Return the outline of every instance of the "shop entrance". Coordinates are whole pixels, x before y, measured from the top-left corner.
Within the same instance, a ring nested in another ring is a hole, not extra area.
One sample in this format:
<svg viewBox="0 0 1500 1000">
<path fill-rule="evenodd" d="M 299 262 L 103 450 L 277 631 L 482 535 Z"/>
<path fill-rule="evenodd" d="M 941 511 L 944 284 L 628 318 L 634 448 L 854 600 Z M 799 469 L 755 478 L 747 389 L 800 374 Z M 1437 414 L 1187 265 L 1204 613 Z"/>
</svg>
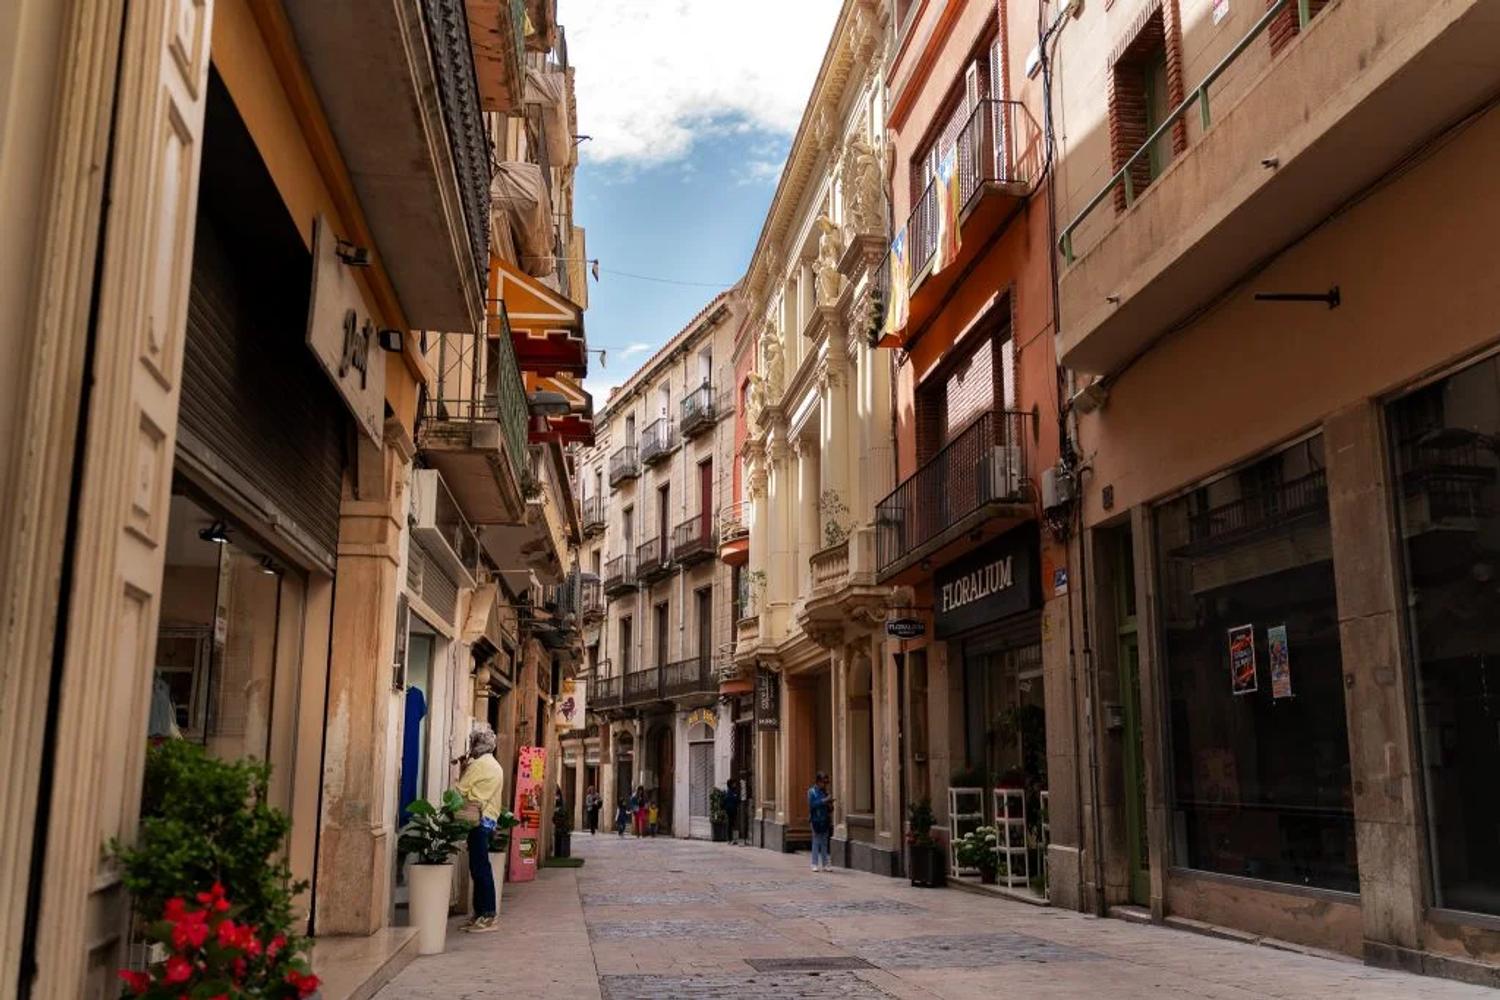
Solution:
<svg viewBox="0 0 1500 1000">
<path fill-rule="evenodd" d="M 688 762 L 689 770 L 689 837 L 708 840 L 712 835 L 710 797 L 714 784 L 714 730 L 705 723 L 696 723 L 689 731 Z"/>
<path fill-rule="evenodd" d="M 648 784 L 647 793 L 654 796 L 658 807 L 658 831 L 671 831 L 673 822 L 673 793 L 675 778 L 674 762 L 675 758 L 673 733 L 669 725 L 659 724 L 649 733 L 647 741 L 653 786 Z"/>
</svg>

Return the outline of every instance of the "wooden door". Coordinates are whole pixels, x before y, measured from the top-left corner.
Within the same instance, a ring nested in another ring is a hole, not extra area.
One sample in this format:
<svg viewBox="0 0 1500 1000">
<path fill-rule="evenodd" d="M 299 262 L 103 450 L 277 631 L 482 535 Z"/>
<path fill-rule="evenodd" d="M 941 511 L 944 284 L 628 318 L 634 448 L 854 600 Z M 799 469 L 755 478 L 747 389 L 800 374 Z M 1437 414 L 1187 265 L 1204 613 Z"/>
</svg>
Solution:
<svg viewBox="0 0 1500 1000">
<path fill-rule="evenodd" d="M 712 633 L 712 589 L 706 588 L 696 592 L 698 648 L 699 662 L 706 665 L 711 662 L 713 654 Z"/>
<path fill-rule="evenodd" d="M 102 858 L 102 846 L 112 836 L 130 840 L 136 828 L 166 537 L 209 58 L 212 0 L 136 0 L 128 6 L 122 43 L 104 244 L 97 276 L 94 342 L 73 553 L 85 554 L 71 585 L 57 721 L 53 783 L 36 951 L 39 966 L 32 990 L 34 997 L 115 997 L 130 903 L 117 870 Z"/>
<path fill-rule="evenodd" d="M 699 464 L 700 525 L 700 538 L 709 539 L 712 526 L 713 508 L 713 466 L 711 459 Z"/>
</svg>

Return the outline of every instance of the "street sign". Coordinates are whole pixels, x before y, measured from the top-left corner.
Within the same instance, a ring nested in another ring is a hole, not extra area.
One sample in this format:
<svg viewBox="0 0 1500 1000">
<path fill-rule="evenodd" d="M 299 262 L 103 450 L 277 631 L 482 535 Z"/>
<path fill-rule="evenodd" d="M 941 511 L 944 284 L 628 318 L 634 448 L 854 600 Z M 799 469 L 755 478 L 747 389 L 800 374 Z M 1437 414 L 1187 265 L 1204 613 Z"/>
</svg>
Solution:
<svg viewBox="0 0 1500 1000">
<path fill-rule="evenodd" d="M 888 636 L 904 639 L 918 638 L 924 636 L 926 630 L 925 625 L 921 620 L 912 618 L 901 618 L 886 621 L 886 629 Z"/>
</svg>

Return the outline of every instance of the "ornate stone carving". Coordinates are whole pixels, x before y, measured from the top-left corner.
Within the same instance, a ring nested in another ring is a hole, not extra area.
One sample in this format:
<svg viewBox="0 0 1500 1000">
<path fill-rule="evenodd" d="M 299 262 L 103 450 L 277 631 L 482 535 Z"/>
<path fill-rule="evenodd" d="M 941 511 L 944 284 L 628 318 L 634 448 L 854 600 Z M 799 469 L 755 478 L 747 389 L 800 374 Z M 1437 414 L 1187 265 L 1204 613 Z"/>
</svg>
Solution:
<svg viewBox="0 0 1500 1000">
<path fill-rule="evenodd" d="M 815 265 L 817 300 L 819 306 L 834 306 L 842 292 L 843 277 L 839 269 L 844 247 L 843 240 L 838 228 L 827 215 L 822 215 L 815 221 L 820 232 L 817 261 Z"/>
<path fill-rule="evenodd" d="M 812 620 L 806 623 L 804 630 L 807 635 L 814 643 L 823 648 L 831 650 L 840 648 L 844 641 L 844 624 L 838 621 Z"/>
<path fill-rule="evenodd" d="M 764 367 L 764 387 L 766 398 L 772 403 L 780 401 L 785 387 L 785 365 L 782 341 L 773 321 L 768 321 L 762 331 L 760 342 Z"/>
<path fill-rule="evenodd" d="M 759 418 L 766 404 L 766 391 L 763 377 L 759 373 L 753 372 L 749 376 L 749 382 L 746 401 L 745 412 L 746 425 L 750 434 L 758 433 Z"/>
<path fill-rule="evenodd" d="M 850 237 L 879 234 L 883 232 L 885 221 L 885 174 L 879 157 L 862 132 L 856 132 L 845 146 L 843 166 L 844 214 Z"/>
</svg>

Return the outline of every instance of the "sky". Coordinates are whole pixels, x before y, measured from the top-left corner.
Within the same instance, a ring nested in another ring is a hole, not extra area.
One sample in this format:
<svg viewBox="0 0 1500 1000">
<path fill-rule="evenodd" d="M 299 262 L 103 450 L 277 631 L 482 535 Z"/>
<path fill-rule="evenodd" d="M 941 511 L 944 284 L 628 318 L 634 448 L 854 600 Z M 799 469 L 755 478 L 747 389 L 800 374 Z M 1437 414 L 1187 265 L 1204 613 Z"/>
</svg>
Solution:
<svg viewBox="0 0 1500 1000">
<path fill-rule="evenodd" d="M 586 384 L 598 405 L 715 295 L 743 276 L 837 15 L 838 0 L 560 0 L 558 16 L 567 33 L 569 60 L 575 69 L 579 133 L 592 137 L 581 143 L 575 194 L 575 223 L 587 231 L 587 257 L 600 260 L 600 281 L 591 284 L 585 323 L 590 348 L 606 350 L 605 366 L 593 354 Z"/>
</svg>

